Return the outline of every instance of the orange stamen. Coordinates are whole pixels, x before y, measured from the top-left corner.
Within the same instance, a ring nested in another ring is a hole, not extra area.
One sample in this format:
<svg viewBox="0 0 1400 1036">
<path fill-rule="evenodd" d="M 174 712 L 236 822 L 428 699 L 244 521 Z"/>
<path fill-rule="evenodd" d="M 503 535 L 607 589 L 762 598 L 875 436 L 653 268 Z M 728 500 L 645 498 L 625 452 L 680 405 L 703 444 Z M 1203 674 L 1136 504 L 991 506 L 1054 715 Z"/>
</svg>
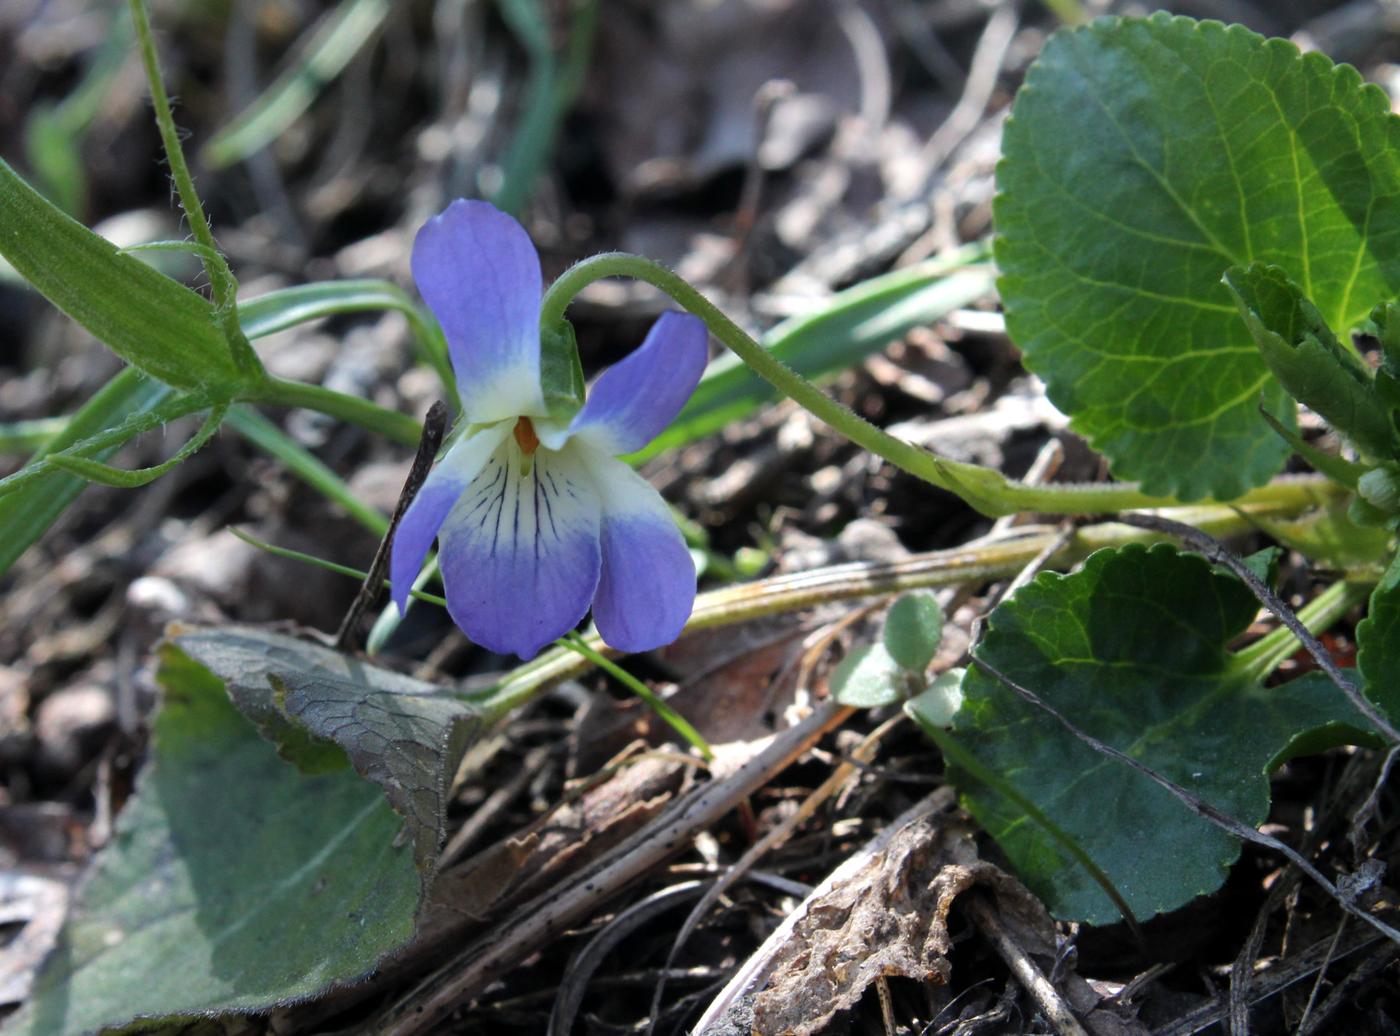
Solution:
<svg viewBox="0 0 1400 1036">
<path fill-rule="evenodd" d="M 514 427 L 514 437 L 522 452 L 527 456 L 531 456 L 540 445 L 540 441 L 534 429 L 530 418 L 521 416 Z"/>
</svg>

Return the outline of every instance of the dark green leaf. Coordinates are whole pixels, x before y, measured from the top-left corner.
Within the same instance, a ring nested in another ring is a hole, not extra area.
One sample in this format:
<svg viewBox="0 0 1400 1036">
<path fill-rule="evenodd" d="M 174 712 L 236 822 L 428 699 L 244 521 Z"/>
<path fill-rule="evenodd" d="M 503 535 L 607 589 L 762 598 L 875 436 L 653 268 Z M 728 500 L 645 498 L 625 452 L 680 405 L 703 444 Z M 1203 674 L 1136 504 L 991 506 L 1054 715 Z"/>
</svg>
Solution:
<svg viewBox="0 0 1400 1036">
<path fill-rule="evenodd" d="M 1075 575 L 1042 574 L 994 611 L 976 656 L 1040 697 L 1085 732 L 1123 751 L 1246 825 L 1256 826 L 1268 816 L 1268 773 L 1291 753 L 1347 742 L 1368 743 L 1366 723 L 1324 676 L 1314 673 L 1280 687 L 1263 688 L 1233 661 L 1225 646 L 1255 618 L 1259 603 L 1238 580 L 1168 545 L 1097 551 Z M 976 664 L 963 682 L 964 704 L 955 718 L 954 736 L 984 767 L 999 774 L 1073 839 L 1105 873 L 1140 920 L 1174 908 L 1218 887 L 1240 848 L 1235 840 L 1200 818 L 1147 778 L 1090 748 Z M 1119 916 L 1100 886 L 1053 837 L 1000 795 L 955 766 L 949 771 L 967 806 L 1000 844 L 1029 886 L 1062 918 L 1109 923 Z"/>
<path fill-rule="evenodd" d="M 904 669 L 917 673 L 924 671 L 938 651 L 943 631 L 943 614 L 935 594 L 928 590 L 915 590 L 901 596 L 891 607 L 887 615 L 883 631 L 883 643 L 890 656 Z"/>
<path fill-rule="evenodd" d="M 242 379 L 228 346 L 215 323 L 210 302 L 120 250 L 63 213 L 26 184 L 7 164 L 0 160 L 0 252 L 15 270 L 53 303 L 122 358 L 173 387 L 204 391 L 216 398 L 230 398 Z"/>
<path fill-rule="evenodd" d="M 1242 29 L 1159 14 L 1147 19 L 1108 18 L 1053 37 L 1028 75 L 1004 132 L 1004 158 L 998 167 L 997 248 L 1009 331 L 1074 427 L 1108 456 L 1118 477 L 1141 480 L 1146 492 L 1230 499 L 1279 471 L 1288 450 L 1255 413 L 1260 401 L 1291 428 L 1293 406 L 1261 360 L 1219 279 L 1227 268 L 1257 261 L 1281 265 L 1340 335 L 1356 327 L 1376 300 L 1400 293 L 1400 127 L 1382 90 L 1364 85 L 1356 70 Z"/>
<path fill-rule="evenodd" d="M 252 628 L 226 627 L 182 633 L 175 640 L 180 649 L 225 681 L 235 703 L 292 761 L 320 769 L 328 765 L 327 745 L 344 754 L 359 773 L 379 785 L 392 807 L 402 814 L 421 870 L 432 871 L 443 834 L 449 787 L 466 748 L 479 731 L 483 718 L 459 699 L 443 695 L 438 688 L 306 642 Z M 308 754 L 307 734 L 318 741 Z"/>
<path fill-rule="evenodd" d="M 1392 560 L 1384 577 L 1372 593 L 1367 618 L 1357 625 L 1357 665 L 1364 681 L 1364 690 L 1368 698 L 1384 711 L 1393 723 L 1400 723 L 1400 554 Z"/>
<path fill-rule="evenodd" d="M 345 768 L 310 777 L 278 759 L 275 750 L 232 706 L 219 679 L 173 646 L 165 646 L 160 674 L 166 701 L 155 723 L 152 760 L 81 893 L 58 945 L 38 979 L 31 999 L 6 1031 L 27 1036 L 68 1036 L 145 1019 L 177 1018 L 206 1013 L 261 1011 L 357 980 L 412 937 L 422 884 L 410 847 L 395 840 L 403 822 L 376 788 Z"/>
<path fill-rule="evenodd" d="M 1396 442 L 1386 409 L 1375 395 L 1370 372 L 1355 353 L 1341 345 L 1316 308 L 1279 267 L 1256 263 L 1244 268 L 1232 267 L 1223 278 L 1263 359 L 1289 394 L 1321 415 L 1364 453 L 1378 459 L 1394 455 Z"/>
<path fill-rule="evenodd" d="M 852 368 L 901 337 L 912 328 L 932 323 L 988 293 L 992 285 L 992 271 L 985 265 L 968 265 L 975 252 L 968 251 L 950 260 L 936 260 L 878 277 L 839 293 L 813 314 L 791 318 L 771 329 L 760 341 L 772 354 L 809 379 L 825 380 Z M 718 430 L 778 397 L 775 389 L 728 352 L 710 364 L 690 400 L 669 427 L 631 459 L 640 461 Z"/>
</svg>

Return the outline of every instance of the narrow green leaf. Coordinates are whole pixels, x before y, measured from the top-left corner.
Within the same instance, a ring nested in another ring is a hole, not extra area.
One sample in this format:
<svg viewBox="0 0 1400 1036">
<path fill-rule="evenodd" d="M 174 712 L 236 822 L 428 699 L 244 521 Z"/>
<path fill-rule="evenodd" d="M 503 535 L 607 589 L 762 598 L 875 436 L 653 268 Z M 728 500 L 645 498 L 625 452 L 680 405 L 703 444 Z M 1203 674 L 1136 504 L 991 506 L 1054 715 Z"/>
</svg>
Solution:
<svg viewBox="0 0 1400 1036">
<path fill-rule="evenodd" d="M 166 700 L 155 722 L 152 758 L 73 908 L 57 948 L 38 977 L 32 996 L 6 1029 L 17 1036 L 74 1036 L 134 1022 L 230 1012 L 258 1012 L 358 980 L 411 938 L 423 883 L 410 845 L 396 840 L 403 823 L 379 789 L 344 766 L 312 776 L 278 759 L 275 748 L 231 705 L 221 679 L 171 644 L 162 649 L 160 674 Z"/>
<path fill-rule="evenodd" d="M 359 500 L 340 476 L 260 413 L 248 407 L 236 406 L 230 410 L 228 417 L 232 428 L 284 465 L 294 474 L 331 501 L 338 504 L 370 531 L 381 537 L 388 529 L 388 519 L 373 507 Z"/>
<path fill-rule="evenodd" d="M 1381 89 L 1364 84 L 1356 70 L 1244 29 L 1158 14 L 1146 19 L 1108 18 L 1053 36 L 1027 76 L 1004 133 L 1004 157 L 998 167 L 997 255 L 1009 331 L 1074 427 L 1107 456 L 1117 477 L 1141 481 L 1146 493 L 1231 499 L 1279 471 L 1288 450 L 1256 415 L 1259 402 L 1292 428 L 1292 403 L 1262 362 L 1219 279 L 1226 269 L 1258 261 L 1282 266 L 1340 335 L 1357 326 L 1377 300 L 1400 294 L 1400 124 Z"/>
<path fill-rule="evenodd" d="M 929 324 L 989 293 L 994 282 L 991 267 L 974 263 L 982 254 L 981 248 L 971 247 L 955 255 L 882 275 L 839 293 L 814 314 L 788 319 L 765 334 L 760 341 L 773 355 L 809 379 L 825 380 L 851 369 L 915 327 Z M 641 461 L 704 436 L 750 414 L 778 396 L 775 389 L 728 352 L 711 362 L 690 400 L 669 427 L 631 459 Z"/>
<path fill-rule="evenodd" d="M 1286 442 L 1315 470 L 1348 489 L 1354 490 L 1357 482 L 1367 467 L 1336 455 L 1327 453 L 1303 440 L 1299 433 L 1285 427 L 1271 414 L 1261 409 L 1260 414 L 1267 424 Z"/>
<path fill-rule="evenodd" d="M 83 480 L 56 470 L 49 470 L 18 491 L 0 498 L 0 576 L 30 547 L 36 542 L 77 496 L 86 484 Z M 36 455 L 36 459 L 84 440 L 104 430 L 117 427 L 133 417 L 151 412 L 175 397 L 175 391 L 165 384 L 152 380 L 133 368 L 126 368 L 95 395 L 69 420 L 65 429 L 46 443 Z M 111 455 L 112 449 L 98 452 L 98 457 Z"/>
<path fill-rule="evenodd" d="M 883 631 L 883 643 L 889 654 L 901 667 L 915 673 L 923 673 L 937 653 L 943 633 L 943 615 L 936 596 L 931 590 L 916 590 L 903 595 L 894 602 L 887 615 Z"/>
<path fill-rule="evenodd" d="M 0 453 L 21 452 L 29 452 L 39 449 L 61 432 L 68 424 L 68 418 L 58 417 L 16 421 L 0 424 Z"/>
<path fill-rule="evenodd" d="M 1280 267 L 1256 263 L 1244 268 L 1232 267 L 1223 278 L 1263 359 L 1279 381 L 1294 398 L 1312 408 L 1364 453 L 1376 459 L 1394 455 L 1397 443 L 1387 413 L 1374 392 L 1371 372 L 1353 352 L 1341 345 L 1316 308 Z"/>
<path fill-rule="evenodd" d="M 238 313 L 243 330 L 250 339 L 266 336 L 313 320 L 341 314 L 388 310 L 400 312 L 408 319 L 421 358 L 437 372 L 451 400 L 456 401 L 455 378 L 450 363 L 445 339 L 435 321 L 425 318 L 422 310 L 401 288 L 387 281 L 372 278 L 299 285 L 274 291 L 240 303 Z"/>
<path fill-rule="evenodd" d="M 1400 723 L 1400 554 L 1392 560 L 1384 577 L 1372 592 L 1367 618 L 1357 625 L 1357 666 L 1364 680 L 1364 692 L 1394 723 Z"/>
<path fill-rule="evenodd" d="M 287 68 L 254 102 L 211 138 L 201 155 L 206 164 L 218 169 L 244 159 L 265 147 L 295 122 L 309 108 L 326 84 L 334 80 L 380 28 L 392 9 L 388 0 L 343 0 L 317 27 L 299 48 Z"/>
<path fill-rule="evenodd" d="M 217 398 L 230 398 L 242 380 L 228 346 L 215 323 L 213 309 L 207 300 L 129 255 L 76 222 L 37 193 L 5 163 L 0 160 L 0 252 L 15 270 L 55 305 L 128 362 L 172 386 L 188 390 L 201 390 Z"/>
<path fill-rule="evenodd" d="M 212 408 L 200 428 L 173 457 L 159 465 L 133 470 L 121 469 L 89 458 L 56 454 L 48 459 L 53 466 L 89 481 L 119 488 L 134 488 L 148 484 L 166 473 L 201 449 L 218 430 L 228 409 L 225 403 Z"/>
<path fill-rule="evenodd" d="M 1275 540 L 1307 557 L 1313 565 L 1344 570 L 1373 569 L 1385 558 L 1391 535 L 1383 528 L 1359 526 L 1348 516 L 1348 502 L 1341 498 L 1294 518 L 1251 515 L 1250 520 Z"/>
<path fill-rule="evenodd" d="M 1225 647 L 1258 613 L 1258 602 L 1241 582 L 1168 545 L 1099 551 L 1071 576 L 1044 573 L 995 610 L 975 655 L 1038 696 L 1084 732 L 1119 749 L 1239 821 L 1255 827 L 1268 816 L 1268 774 L 1289 754 L 1343 743 L 1372 743 L 1367 723 L 1322 674 L 1311 674 L 1279 687 L 1263 688 Z M 954 738 L 985 767 L 998 774 L 1029 799 L 1096 862 L 1140 920 L 1175 908 L 1217 888 L 1240 850 L 1237 842 L 1193 813 L 1157 784 L 1092 749 L 974 663 L 962 685 L 965 700 L 954 721 Z M 949 768 L 967 807 L 996 839 L 1024 879 L 1060 918 L 1110 924 L 1120 915 L 1095 878 L 1076 865 L 1057 839 L 1026 819 L 1025 812 L 959 766 Z"/>
</svg>

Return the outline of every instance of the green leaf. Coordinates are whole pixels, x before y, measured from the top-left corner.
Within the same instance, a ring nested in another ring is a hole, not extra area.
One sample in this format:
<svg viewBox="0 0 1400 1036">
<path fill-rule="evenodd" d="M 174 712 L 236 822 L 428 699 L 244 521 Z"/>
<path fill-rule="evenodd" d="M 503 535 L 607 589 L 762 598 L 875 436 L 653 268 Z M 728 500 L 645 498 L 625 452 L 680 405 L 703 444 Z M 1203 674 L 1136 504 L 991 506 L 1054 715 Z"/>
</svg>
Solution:
<svg viewBox="0 0 1400 1036">
<path fill-rule="evenodd" d="M 1394 455 L 1397 444 L 1387 411 L 1375 394 L 1370 371 L 1355 353 L 1341 345 L 1318 311 L 1280 267 L 1256 263 L 1244 268 L 1232 267 L 1223 278 L 1261 355 L 1280 383 L 1296 399 L 1317 412 L 1364 453 L 1377 459 Z"/>
<path fill-rule="evenodd" d="M 50 457 L 50 462 L 56 467 L 86 480 L 120 488 L 135 488 L 147 484 L 165 474 L 201 449 L 218 430 L 228 409 L 225 403 L 213 407 L 197 432 L 168 460 L 160 464 L 136 470 L 121 469 L 89 458 L 56 454 Z"/>
<path fill-rule="evenodd" d="M 840 705 L 857 708 L 872 708 L 893 704 L 903 699 L 910 684 L 909 675 L 890 655 L 882 643 L 859 645 L 839 663 L 830 680 L 832 695 Z"/>
<path fill-rule="evenodd" d="M 961 686 L 966 673 L 966 669 L 958 667 L 940 673 L 930 684 L 927 689 L 905 704 L 905 712 L 924 727 L 945 728 L 951 725 L 953 718 L 962 706 L 963 698 Z"/>
<path fill-rule="evenodd" d="M 1364 681 L 1363 688 L 1366 696 L 1382 710 L 1393 723 L 1400 723 L 1400 555 L 1396 555 L 1384 576 L 1372 593 L 1367 616 L 1357 627 L 1357 667 Z"/>
<path fill-rule="evenodd" d="M 274 423 L 256 410 L 242 405 L 229 410 L 228 421 L 230 427 L 275 459 L 327 499 L 339 505 L 371 532 L 381 537 L 388 531 L 389 520 L 373 506 L 361 500 L 338 474 Z"/>
<path fill-rule="evenodd" d="M 84 479 L 50 469 L 16 492 L 0 497 L 0 574 L 6 572 L 30 545 L 36 542 L 85 487 Z M 72 445 L 104 430 L 116 427 L 133 418 L 149 413 L 176 396 L 170 387 L 146 377 L 134 368 L 127 368 L 112 379 L 70 419 L 65 430 L 45 444 L 34 459 Z M 96 456 L 109 456 L 112 450 L 105 450 Z"/>
<path fill-rule="evenodd" d="M 5 163 L 0 160 L 0 254 L 46 298 L 128 362 L 175 388 L 203 391 L 215 398 L 230 398 L 242 380 L 227 343 L 215 324 L 213 308 L 206 299 L 131 257 L 63 213 L 37 193 Z"/>
<path fill-rule="evenodd" d="M 215 135 L 204 148 L 201 157 L 210 167 L 219 168 L 244 159 L 262 149 L 294 123 L 309 108 L 326 84 L 334 80 L 380 28 L 393 6 L 385 0 L 343 0 L 308 37 L 283 73 L 251 104 Z"/>
<path fill-rule="evenodd" d="M 986 635 L 974 655 L 1040 698 L 1086 733 L 1120 750 L 1245 824 L 1257 827 L 1269 814 L 1268 774 L 1290 755 L 1343 743 L 1372 743 L 1366 722 L 1326 678 L 1314 673 L 1279 687 L 1263 688 L 1225 648 L 1256 616 L 1258 603 L 1242 582 L 1166 544 L 1098 551 L 1073 575 L 1043 573 L 991 613 Z M 1240 850 L 1237 841 L 1197 816 L 1148 778 L 1092 749 L 975 663 L 962 684 L 965 700 L 954 721 L 954 738 L 985 768 L 1000 775 L 1074 840 L 1119 890 L 1139 920 L 1175 908 L 1217 888 Z M 1028 885 L 1062 918 L 1109 924 L 1120 916 L 1096 880 L 1074 862 L 1059 840 L 959 765 L 950 765 L 950 777 L 962 792 L 964 804 L 996 839 Z"/>
<path fill-rule="evenodd" d="M 1400 294 L 1400 125 L 1381 89 L 1364 85 L 1356 70 L 1242 29 L 1159 14 L 1144 20 L 1113 18 L 1054 35 L 1027 76 L 1005 130 L 998 182 L 996 251 L 1009 332 L 1076 429 L 1108 456 L 1116 476 L 1140 480 L 1148 493 L 1231 499 L 1279 471 L 1287 450 L 1255 413 L 1260 401 L 1291 428 L 1292 404 L 1262 362 L 1219 279 L 1227 268 L 1257 261 L 1282 266 L 1340 335 L 1356 327 L 1376 300 Z"/>
<path fill-rule="evenodd" d="M 365 777 L 379 786 L 393 808 L 402 814 L 420 871 L 431 875 L 442 840 L 450 786 L 466 748 L 479 732 L 485 717 L 461 700 L 444 694 L 434 686 L 286 636 L 252 628 L 228 627 L 181 632 L 174 640 L 179 649 L 226 682 L 232 701 L 296 764 L 320 769 L 329 765 L 328 746 L 333 746 Z"/>
<path fill-rule="evenodd" d="M 989 293 L 994 278 L 989 266 L 968 264 L 983 253 L 975 247 L 948 259 L 934 260 L 877 277 L 837 294 L 815 313 L 786 320 L 770 330 L 760 341 L 773 355 L 809 379 L 827 380 L 861 363 L 915 327 L 929 324 Z M 779 396 L 775 389 L 727 351 L 708 366 L 696 390 L 674 422 L 651 443 L 629 459 L 639 462 L 702 437 L 748 415 Z"/>
<path fill-rule="evenodd" d="M 102 851 L 28 1002 L 6 1031 L 27 1036 L 69 1036 L 146 1019 L 170 1019 L 210 1013 L 259 1011 L 312 996 L 367 975 L 383 957 L 411 939 L 422 883 L 410 847 L 395 840 L 402 823 L 378 789 L 344 767 L 312 777 L 277 759 L 276 751 L 231 705 L 220 679 L 169 643 L 162 649 L 160 676 L 166 699 L 155 723 L 152 759 L 118 822 L 114 840 Z"/>
<path fill-rule="evenodd" d="M 928 590 L 915 590 L 902 595 L 891 607 L 886 617 L 883 633 L 883 643 L 889 654 L 901 667 L 912 672 L 923 673 L 938 651 L 943 631 L 943 614 L 935 594 Z"/>
<path fill-rule="evenodd" d="M 1390 539 L 1389 533 L 1382 529 L 1357 525 L 1348 516 L 1348 502 L 1344 499 L 1334 499 L 1325 506 L 1296 517 L 1274 517 L 1263 515 L 1251 515 L 1250 520 L 1270 536 L 1291 549 L 1298 551 L 1316 565 L 1341 569 L 1373 569 L 1386 555 Z"/>
</svg>

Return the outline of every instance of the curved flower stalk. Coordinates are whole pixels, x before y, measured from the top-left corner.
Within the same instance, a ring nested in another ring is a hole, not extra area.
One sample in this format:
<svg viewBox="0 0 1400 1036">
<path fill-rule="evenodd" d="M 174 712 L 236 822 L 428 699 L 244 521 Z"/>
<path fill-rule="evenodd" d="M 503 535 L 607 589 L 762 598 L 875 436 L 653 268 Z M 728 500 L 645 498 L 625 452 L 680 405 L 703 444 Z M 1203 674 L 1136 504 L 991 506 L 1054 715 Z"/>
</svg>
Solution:
<svg viewBox="0 0 1400 1036">
<path fill-rule="evenodd" d="M 404 515 L 392 546 L 390 577 L 394 599 L 403 611 L 415 576 L 436 536 L 449 613 L 470 639 L 490 649 L 527 659 L 578 624 L 590 609 L 606 643 L 625 652 L 648 650 L 674 641 L 691 613 L 696 589 L 695 566 L 661 496 L 617 456 L 642 448 L 668 424 L 688 399 L 707 364 L 707 332 L 703 321 L 689 314 L 663 313 L 638 349 L 601 375 L 581 408 L 547 395 L 542 370 L 540 315 L 542 279 L 538 255 L 520 223 L 486 203 L 458 200 L 419 230 L 412 256 L 413 276 L 448 341 L 467 430 L 443 455 Z"/>
</svg>

